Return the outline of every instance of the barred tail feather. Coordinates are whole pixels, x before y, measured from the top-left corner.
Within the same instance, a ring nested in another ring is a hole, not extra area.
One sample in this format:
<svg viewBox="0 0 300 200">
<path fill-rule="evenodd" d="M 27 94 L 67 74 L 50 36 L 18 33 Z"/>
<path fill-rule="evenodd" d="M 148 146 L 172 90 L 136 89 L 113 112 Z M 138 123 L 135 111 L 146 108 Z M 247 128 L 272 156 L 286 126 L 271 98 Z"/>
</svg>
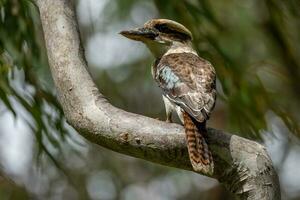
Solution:
<svg viewBox="0 0 300 200">
<path fill-rule="evenodd" d="M 202 124 L 193 120 L 189 114 L 185 112 L 183 112 L 184 126 L 185 128 L 187 144 L 189 156 L 192 166 L 195 171 L 200 172 L 207 174 L 213 174 L 214 165 L 211 153 L 205 140 L 204 136 L 205 132 L 203 131 L 206 131 L 205 122 Z M 195 124 L 198 123 L 200 124 Z"/>
</svg>

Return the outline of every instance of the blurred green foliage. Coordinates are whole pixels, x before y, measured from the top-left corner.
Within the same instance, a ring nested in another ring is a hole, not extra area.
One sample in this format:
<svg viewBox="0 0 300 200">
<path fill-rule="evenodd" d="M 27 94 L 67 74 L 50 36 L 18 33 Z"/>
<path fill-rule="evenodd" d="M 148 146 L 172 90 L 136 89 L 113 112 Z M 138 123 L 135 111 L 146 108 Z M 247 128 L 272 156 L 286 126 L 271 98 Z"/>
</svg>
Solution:
<svg viewBox="0 0 300 200">
<path fill-rule="evenodd" d="M 29 0 L 1 0 L 0 3 L 0 92 L 0 99 L 6 108 L 1 107 L 1 109 L 6 109 L 12 113 L 16 117 L 24 118 L 35 137 L 38 147 L 37 157 L 44 152 L 58 167 L 58 163 L 45 145 L 45 143 L 49 143 L 56 149 L 60 149 L 61 142 L 69 135 L 63 123 L 65 123 L 62 110 L 57 100 L 53 90 L 49 89 L 53 86 L 48 66 L 39 17 L 36 7 Z M 21 114 L 17 115 L 16 109 L 24 110 L 26 114 Z"/>
<path fill-rule="evenodd" d="M 5 200 L 8 199 L 29 199 L 29 196 L 25 188 L 16 184 L 0 172 L 0 195 L 1 199 Z"/>
<path fill-rule="evenodd" d="M 206 0 L 190 1 L 166 1 L 163 5 L 160 1 L 155 0 L 156 5 L 163 17 L 174 19 L 186 25 L 193 33 L 195 46 L 199 54 L 212 62 L 217 71 L 217 75 L 222 85 L 222 91 L 219 90 L 219 99 L 223 100 L 227 106 L 225 111 L 229 119 L 229 126 L 243 136 L 259 139 L 262 130 L 267 128 L 266 115 L 271 110 L 282 119 L 291 132 L 299 136 L 299 119 L 300 85 L 298 81 L 300 77 L 300 33 L 299 12 L 295 12 L 296 7 L 300 8 L 299 1 L 278 1 L 274 0 L 245 2 L 233 1 L 210 1 Z"/>
<path fill-rule="evenodd" d="M 237 0 L 223 1 L 195 0 L 151 0 L 159 15 L 154 17 L 173 19 L 185 25 L 193 32 L 195 48 L 202 57 L 210 61 L 216 67 L 218 78 L 218 105 L 211 121 L 221 116 L 221 120 L 214 122 L 216 127 L 220 123 L 225 124 L 222 128 L 232 131 L 245 137 L 260 139 L 263 131 L 268 128 L 268 117 L 271 113 L 280 117 L 291 132 L 300 137 L 299 125 L 300 87 L 299 81 L 300 77 L 300 3 L 296 0 L 285 1 L 273 0 L 241 1 Z M 0 102 L 0 112 L 10 112 L 16 117 L 24 118 L 35 137 L 38 151 L 35 155 L 47 155 L 58 168 L 65 168 L 64 160 L 59 154 L 61 148 L 71 136 L 66 127 L 62 110 L 57 101 L 48 65 L 41 27 L 37 9 L 29 0 L 0 0 Z M 144 57 L 110 69 L 92 69 L 95 82 L 101 86 L 100 90 L 104 93 L 113 104 L 126 110 L 154 117 L 163 117 L 164 112 L 158 90 L 153 83 L 150 73 L 151 57 Z M 105 27 L 114 22 L 121 22 L 132 17 L 130 13 L 142 0 L 116 0 L 107 2 L 106 7 L 112 9 L 103 9 L 106 17 L 103 21 L 103 27 L 81 27 L 81 33 L 85 42 L 95 32 L 106 31 Z M 105 162 L 96 161 L 90 158 L 91 162 L 96 163 L 95 171 L 100 165 L 105 169 L 111 169 L 119 179 L 118 189 L 137 181 L 127 171 L 124 175 L 124 169 L 116 166 L 122 164 L 121 157 L 102 154 L 97 151 L 92 154 L 100 156 Z M 150 180 L 150 176 L 158 176 L 168 171 L 164 168 L 155 171 L 151 165 L 138 162 L 138 165 L 130 161 L 127 167 L 139 172 L 144 176 L 141 181 Z M 84 185 L 89 172 L 80 168 L 76 170 L 65 172 L 72 175 L 76 182 Z M 123 73 L 127 73 L 126 78 L 118 82 L 111 77 Z M 87 197 L 87 191 L 79 186 L 83 197 Z M 192 199 L 193 195 L 182 196 Z"/>
</svg>

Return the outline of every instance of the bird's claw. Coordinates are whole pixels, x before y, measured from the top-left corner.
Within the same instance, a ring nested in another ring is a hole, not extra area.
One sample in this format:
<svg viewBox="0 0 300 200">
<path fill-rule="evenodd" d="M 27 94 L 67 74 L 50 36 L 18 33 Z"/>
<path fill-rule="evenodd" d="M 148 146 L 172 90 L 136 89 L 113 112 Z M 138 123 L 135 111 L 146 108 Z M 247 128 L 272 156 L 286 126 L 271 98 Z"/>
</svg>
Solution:
<svg viewBox="0 0 300 200">
<path fill-rule="evenodd" d="M 172 119 L 171 118 L 167 118 L 165 122 L 170 123 L 172 123 Z"/>
</svg>

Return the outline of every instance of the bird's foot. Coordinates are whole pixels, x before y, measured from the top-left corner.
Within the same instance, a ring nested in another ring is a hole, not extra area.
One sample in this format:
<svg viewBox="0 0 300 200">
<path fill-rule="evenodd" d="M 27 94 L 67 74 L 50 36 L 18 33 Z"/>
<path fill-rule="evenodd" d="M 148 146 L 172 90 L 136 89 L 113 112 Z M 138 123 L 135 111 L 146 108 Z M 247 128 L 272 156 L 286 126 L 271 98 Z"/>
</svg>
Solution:
<svg viewBox="0 0 300 200">
<path fill-rule="evenodd" d="M 171 118 L 167 118 L 165 121 L 165 122 L 170 123 L 172 123 L 173 122 Z M 163 121 L 165 120 L 161 120 L 160 118 L 154 118 L 157 120 Z"/>
<path fill-rule="evenodd" d="M 166 121 L 168 123 L 172 123 L 172 119 L 171 118 L 167 118 Z"/>
</svg>

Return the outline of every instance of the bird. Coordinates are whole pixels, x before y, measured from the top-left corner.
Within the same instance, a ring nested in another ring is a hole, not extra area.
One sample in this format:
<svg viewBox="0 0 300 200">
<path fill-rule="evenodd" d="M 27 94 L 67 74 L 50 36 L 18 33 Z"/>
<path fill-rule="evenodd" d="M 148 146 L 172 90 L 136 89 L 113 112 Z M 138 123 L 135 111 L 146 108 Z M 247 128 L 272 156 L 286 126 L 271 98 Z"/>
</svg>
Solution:
<svg viewBox="0 0 300 200">
<path fill-rule="evenodd" d="M 155 57 L 155 60 L 151 68 L 152 75 L 155 81 L 162 90 L 162 95 L 165 106 L 167 122 L 172 122 L 172 113 L 176 112 L 185 129 L 185 135 L 189 157 L 193 170 L 197 172 L 212 175 L 214 171 L 214 161 L 209 147 L 206 140 L 207 133 L 206 122 L 209 118 L 215 106 L 216 98 L 216 73 L 214 68 L 210 62 L 200 57 L 192 46 L 192 33 L 184 25 L 169 19 L 151 19 L 145 23 L 142 27 L 121 31 L 120 34 L 130 39 L 144 43 Z"/>
</svg>

